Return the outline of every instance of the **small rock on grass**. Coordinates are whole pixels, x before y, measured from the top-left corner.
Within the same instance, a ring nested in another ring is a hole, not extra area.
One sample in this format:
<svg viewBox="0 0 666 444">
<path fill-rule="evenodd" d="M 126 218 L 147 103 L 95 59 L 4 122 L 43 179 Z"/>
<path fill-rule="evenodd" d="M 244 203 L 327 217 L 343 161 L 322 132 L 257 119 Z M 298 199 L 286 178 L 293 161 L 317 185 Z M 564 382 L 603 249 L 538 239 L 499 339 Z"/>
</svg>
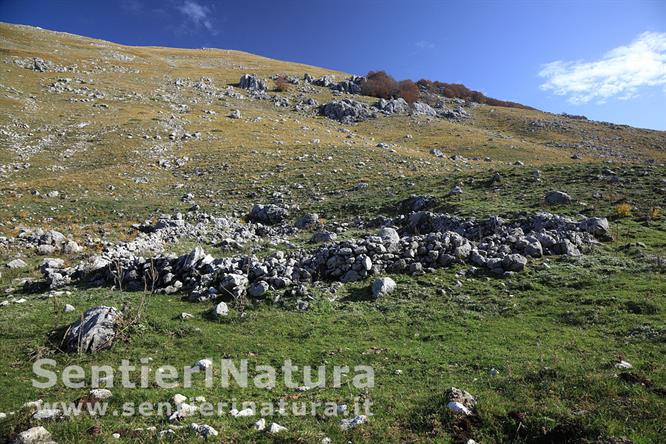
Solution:
<svg viewBox="0 0 666 444">
<path fill-rule="evenodd" d="M 287 428 L 276 423 L 272 423 L 269 429 L 269 433 L 274 434 L 276 434 L 282 432 L 287 431 Z"/>
<path fill-rule="evenodd" d="M 363 415 L 359 415 L 352 418 L 340 420 L 340 426 L 343 430 L 347 430 L 353 428 L 354 428 L 366 422 L 367 422 L 367 416 Z"/>
<path fill-rule="evenodd" d="M 183 403 L 187 400 L 187 397 L 181 394 L 175 394 L 172 399 L 172 400 L 175 405 L 179 405 Z"/>
<path fill-rule="evenodd" d="M 200 370 L 204 370 L 210 367 L 212 367 L 213 364 L 211 360 L 209 359 L 202 359 L 198 361 L 197 361 L 195 365 L 195 367 L 199 368 Z"/>
<path fill-rule="evenodd" d="M 193 431 L 200 436 L 204 438 L 208 438 L 210 436 L 218 436 L 218 431 L 211 426 L 204 424 L 200 424 L 192 423 L 190 426 Z"/>
<path fill-rule="evenodd" d="M 633 365 L 628 362 L 624 360 L 621 360 L 621 361 L 615 364 L 615 368 L 622 369 L 629 369 L 633 368 Z"/>
<path fill-rule="evenodd" d="M 90 390 L 89 395 L 92 398 L 98 400 L 102 400 L 107 399 L 112 397 L 112 393 L 110 390 L 106 389 L 101 389 L 97 388 L 99 389 L 94 389 Z"/>
<path fill-rule="evenodd" d="M 21 259 L 14 259 L 6 264 L 6 267 L 10 269 L 19 269 L 27 267 L 27 263 Z"/>
<path fill-rule="evenodd" d="M 229 312 L 228 306 L 225 302 L 221 302 L 215 307 L 214 312 L 214 317 L 219 319 L 219 318 L 228 316 Z"/>
<path fill-rule="evenodd" d="M 54 443 L 51 438 L 51 434 L 42 426 L 37 426 L 39 427 L 34 427 L 22 432 L 14 439 L 13 444 L 47 444 Z"/>
</svg>

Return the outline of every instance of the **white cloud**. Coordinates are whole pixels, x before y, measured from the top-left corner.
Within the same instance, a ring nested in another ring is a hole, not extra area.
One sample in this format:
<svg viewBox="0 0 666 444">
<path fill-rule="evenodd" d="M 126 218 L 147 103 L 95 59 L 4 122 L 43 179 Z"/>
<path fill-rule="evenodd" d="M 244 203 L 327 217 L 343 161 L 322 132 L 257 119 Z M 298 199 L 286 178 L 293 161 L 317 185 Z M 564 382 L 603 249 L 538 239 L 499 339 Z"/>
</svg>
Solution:
<svg viewBox="0 0 666 444">
<path fill-rule="evenodd" d="M 423 40 L 419 41 L 414 44 L 419 48 L 424 49 L 431 49 L 435 47 L 435 44 L 429 41 Z"/>
<path fill-rule="evenodd" d="M 210 8 L 191 0 L 186 0 L 182 5 L 178 7 L 178 10 L 197 26 L 204 26 L 209 32 L 215 33 L 215 29 L 210 21 L 209 16 L 211 12 Z"/>
<path fill-rule="evenodd" d="M 582 104 L 595 100 L 601 104 L 613 96 L 621 100 L 626 100 L 636 97 L 641 87 L 666 85 L 666 33 L 644 32 L 628 45 L 618 47 L 609 51 L 599 61 L 555 61 L 544 65 L 538 75 L 548 80 L 540 86 L 542 90 L 551 91 L 558 95 L 568 96 L 568 101 L 573 104 Z"/>
</svg>

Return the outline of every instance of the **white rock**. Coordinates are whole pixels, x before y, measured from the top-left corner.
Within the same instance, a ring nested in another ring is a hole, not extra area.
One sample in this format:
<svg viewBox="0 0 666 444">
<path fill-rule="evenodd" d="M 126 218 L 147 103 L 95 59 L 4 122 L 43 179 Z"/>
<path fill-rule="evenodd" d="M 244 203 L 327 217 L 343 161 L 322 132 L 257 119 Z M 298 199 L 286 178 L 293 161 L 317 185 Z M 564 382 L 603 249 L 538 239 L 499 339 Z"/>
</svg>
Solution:
<svg viewBox="0 0 666 444">
<path fill-rule="evenodd" d="M 197 407 L 186 403 L 182 403 L 177 406 L 177 411 L 172 414 L 169 418 L 169 422 L 173 423 L 181 420 L 186 417 L 195 414 L 198 409 Z"/>
<path fill-rule="evenodd" d="M 62 412 L 57 409 L 40 409 L 32 415 L 33 419 L 40 420 L 48 420 L 55 419 L 62 416 Z"/>
<path fill-rule="evenodd" d="M 200 370 L 204 370 L 210 367 L 212 367 L 213 363 L 210 359 L 200 359 L 195 365 L 196 368 L 197 366 Z"/>
<path fill-rule="evenodd" d="M 254 424 L 254 428 L 259 431 L 262 431 L 266 429 L 266 421 L 263 417 L 256 422 Z"/>
<path fill-rule="evenodd" d="M 29 401 L 25 403 L 21 406 L 22 409 L 35 410 L 39 409 L 43 403 L 44 402 L 40 399 L 39 399 L 35 401 Z"/>
<path fill-rule="evenodd" d="M 173 403 L 178 406 L 179 405 L 183 403 L 187 400 L 187 397 L 181 394 L 175 394 L 172 399 Z"/>
<path fill-rule="evenodd" d="M 118 433 L 113 433 L 112 436 L 113 438 L 118 439 L 122 436 Z"/>
<path fill-rule="evenodd" d="M 621 361 L 615 364 L 615 367 L 619 369 L 629 369 L 633 368 L 633 365 L 626 361 L 622 360 Z"/>
<path fill-rule="evenodd" d="M 24 261 L 20 259 L 14 259 L 6 264 L 6 267 L 12 269 L 18 269 L 27 267 L 27 263 Z"/>
<path fill-rule="evenodd" d="M 276 423 L 272 423 L 270 426 L 269 431 L 269 433 L 274 434 L 281 433 L 279 432 L 287 431 L 287 428 Z"/>
<path fill-rule="evenodd" d="M 193 422 L 190 426 L 193 431 L 202 437 L 207 438 L 210 436 L 218 436 L 218 431 L 211 426 L 204 424 L 200 425 Z"/>
<path fill-rule="evenodd" d="M 447 408 L 451 410 L 456 413 L 462 413 L 466 415 L 470 415 L 471 411 L 461 403 L 452 401 L 447 404 Z"/>
<path fill-rule="evenodd" d="M 170 429 L 165 429 L 167 430 L 163 430 L 158 433 L 158 439 L 161 439 L 167 436 L 171 436 L 175 434 L 175 431 Z"/>
<path fill-rule="evenodd" d="M 102 400 L 107 399 L 112 397 L 112 393 L 110 390 L 106 389 L 101 389 L 97 388 L 99 389 L 94 389 L 90 390 L 89 395 L 91 397 L 98 400 Z"/>
<path fill-rule="evenodd" d="M 234 417 L 246 417 L 253 416 L 254 414 L 253 410 L 251 408 L 247 408 L 242 410 L 232 409 L 229 413 Z"/>
<path fill-rule="evenodd" d="M 72 312 L 75 311 L 75 307 L 74 306 L 70 304 L 66 304 L 63 308 L 63 312 L 66 313 Z"/>
<path fill-rule="evenodd" d="M 214 314 L 216 318 L 218 318 L 228 316 L 229 312 L 228 306 L 225 302 L 221 302 L 215 307 L 214 312 Z"/>
<path fill-rule="evenodd" d="M 42 426 L 37 426 L 39 427 L 34 427 L 22 432 L 17 436 L 13 442 L 15 444 L 43 444 L 52 442 L 51 438 L 51 434 Z"/>
</svg>

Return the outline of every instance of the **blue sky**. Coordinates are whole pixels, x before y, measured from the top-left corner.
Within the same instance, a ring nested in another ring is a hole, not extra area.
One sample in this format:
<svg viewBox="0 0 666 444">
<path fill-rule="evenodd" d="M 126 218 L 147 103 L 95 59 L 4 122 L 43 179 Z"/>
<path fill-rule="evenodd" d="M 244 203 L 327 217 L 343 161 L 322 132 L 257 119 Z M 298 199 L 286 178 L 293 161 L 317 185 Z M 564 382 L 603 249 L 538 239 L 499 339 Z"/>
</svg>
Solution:
<svg viewBox="0 0 666 444">
<path fill-rule="evenodd" d="M 0 0 L 0 21 L 27 24 L 109 40 L 123 44 L 186 47 L 215 47 L 242 50 L 275 58 L 300 62 L 361 74 L 371 70 L 384 69 L 396 78 L 429 79 L 461 83 L 495 98 L 516 101 L 548 111 L 586 115 L 590 118 L 666 130 L 666 1 L 583 1 L 448 1 L 278 0 L 244 2 L 236 0 L 82 1 L 44 0 Z"/>
</svg>

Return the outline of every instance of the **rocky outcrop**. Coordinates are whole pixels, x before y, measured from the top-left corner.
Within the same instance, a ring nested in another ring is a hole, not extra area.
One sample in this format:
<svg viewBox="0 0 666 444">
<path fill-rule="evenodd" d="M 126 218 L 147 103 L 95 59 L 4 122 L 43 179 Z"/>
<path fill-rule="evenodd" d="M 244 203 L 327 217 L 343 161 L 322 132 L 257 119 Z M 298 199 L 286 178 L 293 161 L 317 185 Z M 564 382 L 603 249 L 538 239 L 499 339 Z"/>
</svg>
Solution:
<svg viewBox="0 0 666 444">
<path fill-rule="evenodd" d="M 246 89 L 252 91 L 264 91 L 267 89 L 266 82 L 258 78 L 253 74 L 245 74 L 240 77 L 239 83 L 239 88 Z"/>
<path fill-rule="evenodd" d="M 331 102 L 325 104 L 320 107 L 320 114 L 332 119 L 345 123 L 357 122 L 366 120 L 375 117 L 375 112 L 367 105 L 361 102 L 349 99 L 345 99 Z"/>
<path fill-rule="evenodd" d="M 402 98 L 394 98 L 389 100 L 385 99 L 381 99 L 372 106 L 377 109 L 381 112 L 388 115 L 395 114 L 406 114 L 410 112 L 410 108 L 408 103 Z"/>
</svg>

